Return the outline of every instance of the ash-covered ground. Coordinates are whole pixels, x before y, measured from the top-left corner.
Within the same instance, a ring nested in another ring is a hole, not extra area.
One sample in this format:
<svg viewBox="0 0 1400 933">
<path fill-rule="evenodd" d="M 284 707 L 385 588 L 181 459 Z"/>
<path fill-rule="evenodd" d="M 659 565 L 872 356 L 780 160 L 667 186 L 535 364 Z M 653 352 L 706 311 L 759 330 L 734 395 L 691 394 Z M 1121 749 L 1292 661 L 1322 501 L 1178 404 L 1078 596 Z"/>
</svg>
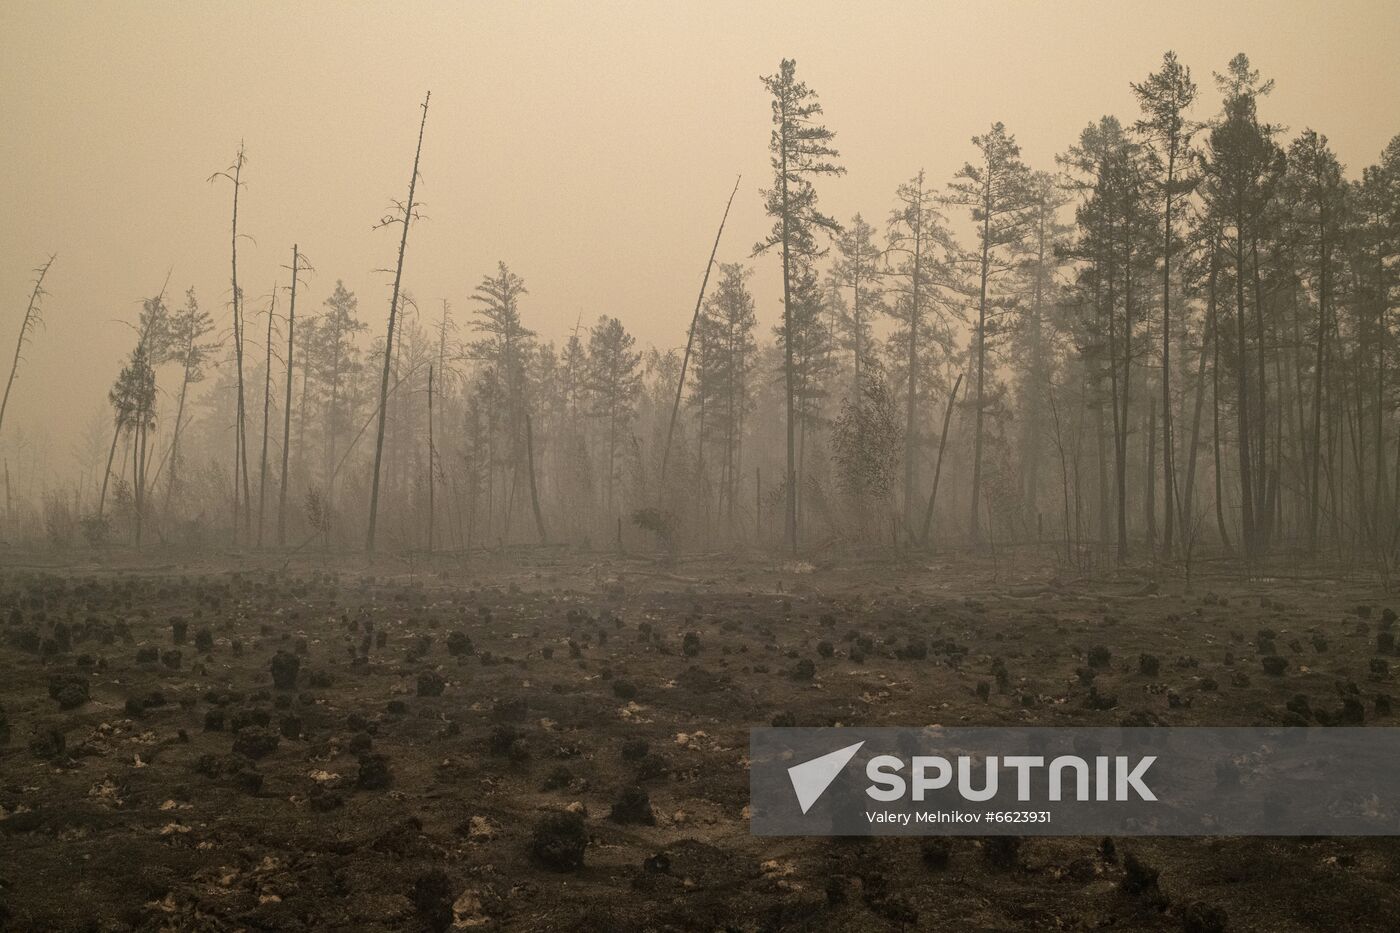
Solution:
<svg viewBox="0 0 1400 933">
<path fill-rule="evenodd" d="M 1204 568 L 1191 583 L 1133 573 L 1061 579 L 1034 554 L 876 562 L 843 557 L 796 564 L 760 554 L 675 562 L 540 550 L 430 563 L 180 558 L 170 555 L 64 566 L 13 560 L 0 578 L 0 926 L 7 930 L 1004 930 L 1393 930 L 1400 915 L 1400 842 L 1391 839 L 1139 838 L 780 839 L 751 836 L 746 819 L 748 729 L 755 725 L 1142 725 L 1393 724 L 1394 613 L 1378 585 L 1357 579 Z"/>
</svg>

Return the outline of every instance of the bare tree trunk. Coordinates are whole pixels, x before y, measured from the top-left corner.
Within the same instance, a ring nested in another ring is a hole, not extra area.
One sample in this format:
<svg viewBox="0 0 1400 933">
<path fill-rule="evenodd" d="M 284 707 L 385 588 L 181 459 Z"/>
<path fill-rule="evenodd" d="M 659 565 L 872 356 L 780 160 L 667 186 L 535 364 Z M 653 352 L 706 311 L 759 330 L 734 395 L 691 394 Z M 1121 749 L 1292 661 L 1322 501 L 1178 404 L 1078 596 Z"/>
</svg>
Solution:
<svg viewBox="0 0 1400 933">
<path fill-rule="evenodd" d="M 1055 442 L 1061 467 L 1063 508 L 1063 534 L 1065 543 L 1067 564 L 1073 562 L 1073 553 L 1071 543 L 1071 515 L 1068 468 L 1062 436 L 1062 430 L 1054 395 L 1053 382 L 1048 385 L 1049 401 L 1053 421 Z"/>
<path fill-rule="evenodd" d="M 40 302 L 45 293 L 41 285 L 56 257 L 56 254 L 51 256 L 38 270 L 16 343 L 12 364 L 3 396 L 0 400 L 0 427 L 3 426 L 4 416 L 8 406 L 8 402 L 21 358 L 23 347 L 27 338 L 39 321 Z"/>
<path fill-rule="evenodd" d="M 166 497 L 162 512 L 169 513 L 172 503 L 177 481 L 179 449 L 178 449 L 190 376 L 190 362 L 195 342 L 192 330 L 190 340 L 185 349 L 186 364 L 183 371 L 182 384 L 178 400 L 170 453 L 170 473 L 167 483 Z"/>
<path fill-rule="evenodd" d="M 250 529 L 250 490 L 248 477 L 245 423 L 245 397 L 243 359 L 243 338 L 242 295 L 237 276 L 238 210 L 241 189 L 241 170 L 245 161 L 245 151 L 241 141 L 231 173 L 225 172 L 215 173 L 210 180 L 221 177 L 229 179 L 233 185 L 231 236 L 231 272 L 233 323 L 237 384 L 237 395 L 233 476 L 233 541 L 237 544 L 240 513 L 240 473 L 241 469 L 244 529 Z"/>
<path fill-rule="evenodd" d="M 324 429 L 325 433 L 326 459 L 324 466 L 325 501 L 321 525 L 323 546 L 329 549 L 332 523 L 334 516 L 337 442 L 339 423 L 338 419 L 341 369 L 340 344 L 340 333 L 338 329 L 332 332 L 333 341 L 330 406 Z"/>
<path fill-rule="evenodd" d="M 280 548 L 286 545 L 286 516 L 289 481 L 290 434 L 294 365 L 294 351 L 295 307 L 297 284 L 301 259 L 298 246 L 294 243 L 287 341 L 286 380 L 284 403 L 284 417 L 278 515 L 277 543 Z"/>
<path fill-rule="evenodd" d="M 677 389 L 670 416 L 659 474 L 658 491 L 660 495 L 664 484 L 674 430 L 685 384 L 686 373 L 709 276 L 712 269 L 720 240 L 734 198 L 743 175 L 739 175 L 726 205 L 705 271 L 691 322 L 679 376 Z"/>
<path fill-rule="evenodd" d="M 1269 546 L 1272 532 L 1272 510 L 1271 494 L 1273 479 L 1270 471 L 1268 418 L 1270 409 L 1267 402 L 1267 379 L 1266 358 L 1268 342 L 1265 327 L 1258 247 L 1257 232 L 1251 239 L 1251 276 L 1254 305 L 1256 352 L 1256 363 L 1258 371 L 1258 391 L 1257 420 L 1258 458 L 1254 465 L 1257 481 L 1254 514 L 1254 542 L 1256 551 L 1261 552 Z"/>
<path fill-rule="evenodd" d="M 929 545 L 932 520 L 942 467 L 953 406 L 964 375 L 959 373 L 946 404 L 940 437 L 939 452 L 935 467 L 935 472 L 931 491 L 924 515 L 920 538 L 920 545 L 925 548 Z"/>
<path fill-rule="evenodd" d="M 795 414 L 793 340 L 793 329 L 791 307 L 791 272 L 789 222 L 789 194 L 787 182 L 787 140 L 783 138 L 781 147 L 782 209 L 781 235 L 783 258 L 782 268 L 783 283 L 784 357 L 787 456 L 785 524 L 790 551 L 795 555 L 798 550 L 798 535 Z M 783 127 L 786 134 L 787 121 L 784 113 Z"/>
<path fill-rule="evenodd" d="M 1042 429 L 1043 415 L 1040 404 L 1039 384 L 1050 384 L 1051 377 L 1043 335 L 1043 280 L 1047 250 L 1046 217 L 1041 210 L 1037 215 L 1035 273 L 1033 281 L 1031 315 L 1028 331 L 1030 346 L 1030 358 L 1027 362 L 1028 381 L 1031 387 L 1026 396 L 1026 411 L 1023 415 L 1022 449 L 1021 454 L 1023 481 L 1022 494 L 1030 512 L 1040 516 L 1040 455 L 1042 447 Z"/>
<path fill-rule="evenodd" d="M 983 226 L 981 240 L 980 285 L 978 319 L 974 337 L 976 345 L 976 397 L 974 409 L 974 441 L 970 519 L 970 538 L 973 545 L 980 544 L 981 534 L 979 503 L 981 496 L 984 408 L 984 384 L 986 349 L 986 331 L 990 253 L 991 173 L 988 165 L 983 196 Z"/>
<path fill-rule="evenodd" d="M 117 420 L 107 460 L 106 468 L 103 475 L 103 480 L 97 508 L 97 517 L 102 518 L 105 503 L 105 499 L 109 485 L 112 465 L 119 438 L 124 425 L 124 420 L 120 416 Z"/>
<path fill-rule="evenodd" d="M 1172 556 L 1174 546 L 1175 516 L 1175 474 L 1171 396 L 1171 309 L 1170 294 L 1173 222 L 1172 207 L 1177 141 L 1174 133 L 1170 141 L 1166 170 L 1164 217 L 1162 327 L 1162 420 L 1164 519 L 1162 550 L 1167 559 Z M 1153 483 L 1153 476 L 1148 476 L 1149 485 Z"/>
<path fill-rule="evenodd" d="M 141 546 L 144 514 L 145 460 L 147 425 L 149 413 L 142 407 L 133 442 L 135 458 L 132 469 L 133 474 L 135 522 L 135 545 L 138 549 Z"/>
<path fill-rule="evenodd" d="M 269 433 L 273 320 L 275 307 L 276 286 L 274 285 L 273 297 L 268 312 L 268 322 L 265 345 L 264 403 L 260 465 L 260 476 L 256 547 L 261 549 L 263 542 L 263 534 L 268 464 L 267 460 Z"/>
<path fill-rule="evenodd" d="M 1157 435 L 1156 430 L 1156 407 L 1149 403 L 1146 445 L 1146 470 L 1144 488 L 1144 514 L 1149 553 L 1154 549 L 1156 540 L 1156 504 L 1155 500 L 1156 450 Z"/>
<path fill-rule="evenodd" d="M 525 416 L 527 465 L 531 502 L 538 536 L 541 544 L 548 544 L 548 539 L 540 505 L 537 488 L 534 459 L 533 434 L 531 415 L 527 412 Z"/>
<path fill-rule="evenodd" d="M 1125 270 L 1123 350 L 1122 354 L 1123 370 L 1121 388 L 1121 420 L 1119 456 L 1116 466 L 1117 488 L 1117 517 L 1118 559 L 1120 563 L 1126 561 L 1128 553 L 1127 514 L 1127 480 L 1128 436 L 1131 390 L 1131 377 L 1134 299 L 1131 242 L 1125 242 L 1124 266 Z"/>
<path fill-rule="evenodd" d="M 1102 398 L 1096 400 L 1094 408 L 1096 435 L 1097 471 L 1097 520 L 1098 528 L 1097 537 L 1100 547 L 1106 548 L 1110 539 L 1110 515 L 1109 492 L 1110 485 L 1108 465 L 1109 447 L 1110 441 L 1103 417 L 1104 412 Z M 1097 391 L 1101 392 L 1103 387 L 1097 386 Z"/>
<path fill-rule="evenodd" d="M 472 405 L 468 410 L 471 420 L 468 434 L 470 445 L 470 455 L 467 461 L 467 484 L 466 522 L 463 530 L 464 550 L 468 555 L 471 549 L 475 527 L 480 489 L 478 457 L 482 448 L 480 434 L 480 424 L 479 411 Z"/>
<path fill-rule="evenodd" d="M 296 446 L 298 472 L 309 485 L 310 471 L 306 463 L 307 457 L 306 451 L 305 432 L 311 375 L 310 358 L 305 344 L 302 349 L 303 365 L 302 383 L 298 411 L 298 436 Z"/>
<path fill-rule="evenodd" d="M 918 446 L 916 414 L 918 379 L 918 325 L 921 307 L 920 285 L 922 260 L 923 228 L 921 211 L 923 202 L 923 171 L 918 176 L 919 183 L 914 204 L 914 243 L 907 355 L 908 377 L 905 428 L 903 518 L 906 534 L 912 539 L 915 510 L 915 463 Z"/>
<path fill-rule="evenodd" d="M 399 306 L 399 299 L 407 237 L 414 214 L 414 198 L 423 138 L 430 97 L 429 91 L 422 106 L 423 112 L 407 200 L 403 207 L 401 239 L 392 291 L 379 399 L 378 422 L 366 545 L 368 555 L 374 555 L 381 468 L 382 464 L 386 411 L 395 327 Z"/>
<path fill-rule="evenodd" d="M 726 384 L 726 421 L 724 482 L 726 541 L 732 546 L 734 540 L 734 498 L 736 489 L 735 474 L 735 439 L 737 414 L 735 408 L 736 381 L 735 370 L 738 365 L 738 352 L 731 328 L 728 343 L 729 364 L 727 368 Z"/>
<path fill-rule="evenodd" d="M 1126 471 L 1127 445 L 1126 388 L 1122 383 L 1119 368 L 1120 355 L 1116 311 L 1117 274 L 1111 223 L 1110 223 L 1109 246 L 1109 261 L 1107 265 L 1108 288 L 1106 302 L 1107 309 L 1110 395 L 1114 448 L 1114 483 L 1115 525 L 1117 532 L 1117 562 L 1122 563 L 1126 558 Z M 1129 372 L 1125 364 L 1124 373 Z"/>
<path fill-rule="evenodd" d="M 1389 513 L 1384 481 L 1386 474 L 1384 416 L 1386 379 L 1386 304 L 1383 296 L 1377 303 L 1375 322 L 1375 364 L 1376 380 L 1373 410 L 1374 491 L 1372 499 L 1377 526 L 1377 548 L 1381 546 L 1382 527 L 1380 517 Z M 1378 286 L 1384 290 L 1384 268 L 1378 270 Z"/>
<path fill-rule="evenodd" d="M 1215 508 L 1218 532 L 1225 550 L 1232 553 L 1233 548 L 1224 513 L 1224 492 L 1219 399 L 1220 387 L 1220 331 L 1218 319 L 1218 303 L 1215 286 L 1217 281 L 1215 273 L 1219 267 L 1214 253 L 1212 259 L 1212 274 L 1209 281 L 1210 294 L 1208 304 L 1208 329 L 1211 335 L 1212 359 L 1211 374 L 1212 390 L 1212 433 L 1215 498 Z"/>
<path fill-rule="evenodd" d="M 803 409 L 799 414 L 798 426 L 797 487 L 799 491 L 796 502 L 797 508 L 796 519 L 799 535 L 805 530 L 804 519 L 804 498 L 800 493 L 805 483 L 805 457 L 808 419 L 806 414 L 804 401 Z M 800 394 L 803 399 L 807 398 L 807 370 L 810 365 L 810 359 L 804 367 L 801 383 Z"/>
<path fill-rule="evenodd" d="M 428 472 L 427 554 L 431 555 L 434 548 L 434 463 L 435 459 L 433 406 L 434 396 L 434 366 L 430 364 L 428 374 Z"/>
<path fill-rule="evenodd" d="M 1237 231 L 1235 239 L 1236 348 L 1237 416 L 1239 434 L 1237 442 L 1240 470 L 1241 498 L 1242 546 L 1246 561 L 1255 557 L 1254 499 L 1251 413 L 1245 327 L 1245 268 L 1243 234 Z"/>
<path fill-rule="evenodd" d="M 1307 393 L 1304 389 L 1302 358 L 1303 342 L 1297 280 L 1290 284 L 1292 292 L 1290 323 L 1291 331 L 1286 361 L 1292 392 L 1290 411 L 1295 450 L 1293 459 L 1297 475 L 1298 490 L 1295 494 L 1296 542 L 1307 548 L 1309 518 L 1314 494 L 1310 471 L 1312 436 L 1308 423 Z"/>
<path fill-rule="evenodd" d="M 702 541 L 705 549 L 709 548 L 709 518 L 708 509 L 709 487 L 705 471 L 706 421 L 706 393 L 701 391 L 697 415 L 697 435 L 695 484 L 691 494 L 699 498 L 702 527 Z M 702 332 L 700 347 L 702 361 L 709 359 L 710 349 L 706 335 Z"/>
<path fill-rule="evenodd" d="M 1185 481 L 1180 494 L 1181 525 L 1183 537 L 1189 537 L 1194 526 L 1194 508 L 1196 473 L 1204 404 L 1206 363 L 1208 357 L 1207 348 L 1213 338 L 1211 332 L 1216 322 L 1213 307 L 1208 314 L 1206 328 L 1199 353 L 1193 408 L 1190 448 L 1187 452 L 1187 465 Z"/>
</svg>

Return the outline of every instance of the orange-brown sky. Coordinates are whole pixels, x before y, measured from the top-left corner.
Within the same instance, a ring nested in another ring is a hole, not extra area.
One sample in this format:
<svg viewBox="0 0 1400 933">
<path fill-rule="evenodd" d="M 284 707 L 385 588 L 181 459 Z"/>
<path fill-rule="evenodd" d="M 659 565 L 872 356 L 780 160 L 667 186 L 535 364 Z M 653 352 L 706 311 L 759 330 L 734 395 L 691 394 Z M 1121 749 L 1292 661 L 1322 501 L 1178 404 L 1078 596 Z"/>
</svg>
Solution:
<svg viewBox="0 0 1400 933">
<path fill-rule="evenodd" d="M 759 79 L 787 55 L 822 97 L 849 175 L 821 185 L 824 206 L 843 220 L 858 210 L 882 227 L 896 185 L 922 167 L 941 184 L 969 157 L 969 137 L 1000 119 L 1017 135 L 1029 164 L 1046 169 L 1086 123 L 1104 113 L 1136 116 L 1130 90 L 1172 47 L 1192 69 L 1202 89 L 1201 117 L 1217 109 L 1211 74 L 1242 49 L 1278 85 L 1263 114 L 1295 131 L 1308 125 L 1326 133 L 1353 174 L 1400 130 L 1400 6 L 1392 0 L 1313 2 L 730 2 L 332 3 L 7 0 L 0 7 L 0 346 L 7 364 L 35 262 L 56 251 L 45 329 L 27 353 L 0 446 L 46 427 L 53 469 L 67 472 L 73 438 L 103 400 L 131 338 L 123 324 L 170 273 L 174 295 L 194 284 L 204 304 L 227 320 L 229 189 L 205 180 L 229 163 L 241 138 L 250 156 L 240 226 L 256 240 L 242 247 L 240 272 L 250 312 L 261 308 L 296 240 L 319 270 L 302 293 L 302 311 L 316 309 L 339 277 L 359 293 L 362 317 L 380 334 L 385 317 L 394 234 L 370 229 L 391 198 L 404 197 L 422 93 L 434 92 L 422 162 L 426 221 L 412 228 L 405 281 L 427 313 L 445 297 L 464 315 L 472 286 L 502 258 L 528 280 L 527 321 L 546 337 L 563 336 L 579 316 L 618 315 L 644 344 L 681 344 L 715 226 L 736 173 L 745 175 L 719 258 L 742 259 L 766 227 L 757 190 L 766 181 L 769 110 Z M 761 259 L 754 283 L 765 335 L 778 310 L 772 259 Z"/>
</svg>

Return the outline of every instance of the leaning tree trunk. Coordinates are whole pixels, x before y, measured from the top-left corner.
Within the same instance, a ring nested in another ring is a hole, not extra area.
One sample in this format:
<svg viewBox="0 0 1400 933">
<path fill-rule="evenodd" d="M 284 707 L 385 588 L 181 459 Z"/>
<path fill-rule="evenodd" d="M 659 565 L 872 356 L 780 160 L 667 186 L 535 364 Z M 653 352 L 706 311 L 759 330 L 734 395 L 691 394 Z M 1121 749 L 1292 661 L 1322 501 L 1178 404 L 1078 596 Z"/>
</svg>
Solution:
<svg viewBox="0 0 1400 933">
<path fill-rule="evenodd" d="M 177 484 L 178 462 L 179 452 L 178 448 L 190 376 L 190 360 L 194 350 L 193 330 L 190 340 L 185 349 L 186 364 L 184 368 L 181 388 L 177 404 L 177 410 L 169 456 L 170 460 L 170 473 L 167 483 L 165 502 L 162 512 L 168 516 Z"/>
<path fill-rule="evenodd" d="M 936 462 L 932 488 L 923 518 L 920 540 L 921 546 L 926 548 L 930 540 L 931 526 L 942 467 L 953 406 L 964 375 L 959 373 L 949 397 L 945 409 L 940 438 L 939 454 Z"/>
<path fill-rule="evenodd" d="M 124 426 L 124 419 L 119 417 L 116 423 L 107 461 L 97 507 L 97 514 L 98 518 L 102 517 L 105 505 L 105 499 L 108 489 L 112 466 L 118 442 Z"/>
<path fill-rule="evenodd" d="M 540 504 L 537 487 L 534 457 L 533 432 L 531 417 L 527 411 L 525 418 L 527 467 L 532 508 L 540 544 L 549 544 Z"/>
<path fill-rule="evenodd" d="M 27 338 L 39 321 L 40 301 L 45 292 L 42 288 L 43 280 L 57 256 L 53 254 L 39 269 L 23 319 L 17 340 L 11 368 L 3 396 L 0 400 L 0 427 L 2 427 L 8 402 L 21 358 L 22 350 Z"/>
<path fill-rule="evenodd" d="M 378 420 L 366 543 L 366 552 L 372 556 L 374 552 L 387 403 L 389 380 L 393 355 L 393 344 L 408 232 L 413 218 L 414 201 L 421 149 L 430 97 L 430 91 L 425 97 L 407 202 L 403 205 L 402 231 L 392 292 L 379 397 Z"/>
<path fill-rule="evenodd" d="M 709 277 L 728 215 L 742 178 L 740 174 L 727 203 L 712 249 L 706 268 L 692 318 L 679 376 L 677 390 L 671 411 L 659 474 L 658 485 L 659 493 L 663 492 L 666 473 L 675 425 L 682 397 L 686 374 Z"/>
</svg>

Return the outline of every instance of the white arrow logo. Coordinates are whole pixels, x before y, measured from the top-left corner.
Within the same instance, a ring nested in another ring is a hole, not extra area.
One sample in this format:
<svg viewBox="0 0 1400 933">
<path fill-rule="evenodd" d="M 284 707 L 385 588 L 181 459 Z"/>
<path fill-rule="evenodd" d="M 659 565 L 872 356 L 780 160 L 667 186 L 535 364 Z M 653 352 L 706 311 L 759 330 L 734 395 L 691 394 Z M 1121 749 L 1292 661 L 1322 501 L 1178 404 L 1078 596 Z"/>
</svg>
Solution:
<svg viewBox="0 0 1400 933">
<path fill-rule="evenodd" d="M 811 806 L 815 803 L 854 756 L 864 743 L 863 741 L 789 768 L 788 772 L 803 814 L 807 813 Z"/>
</svg>

